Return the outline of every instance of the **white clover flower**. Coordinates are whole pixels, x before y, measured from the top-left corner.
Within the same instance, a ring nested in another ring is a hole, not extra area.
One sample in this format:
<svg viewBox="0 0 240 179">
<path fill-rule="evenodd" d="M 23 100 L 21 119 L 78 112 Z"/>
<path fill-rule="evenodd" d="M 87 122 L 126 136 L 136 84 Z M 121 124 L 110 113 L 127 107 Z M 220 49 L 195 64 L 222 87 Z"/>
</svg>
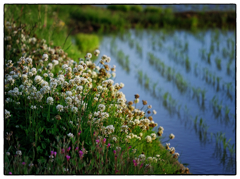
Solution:
<svg viewBox="0 0 240 179">
<path fill-rule="evenodd" d="M 27 74 L 22 74 L 22 77 L 21 77 L 23 81 L 27 79 Z"/>
<path fill-rule="evenodd" d="M 34 79 L 35 83 L 39 84 L 43 81 L 41 76 L 36 76 Z"/>
<path fill-rule="evenodd" d="M 111 139 L 115 142 L 118 140 L 116 139 L 118 138 L 114 137 Z"/>
<path fill-rule="evenodd" d="M 78 108 L 76 107 L 72 107 L 71 110 L 73 113 L 77 113 L 78 112 Z"/>
<path fill-rule="evenodd" d="M 16 151 L 17 156 L 18 155 L 22 155 L 22 153 L 19 149 L 18 151 Z"/>
<path fill-rule="evenodd" d="M 107 56 L 105 55 L 103 55 L 101 59 L 104 61 L 106 60 Z"/>
<path fill-rule="evenodd" d="M 175 137 L 175 135 L 171 133 L 169 136 L 170 139 L 174 139 Z"/>
<path fill-rule="evenodd" d="M 159 154 L 155 156 L 158 158 L 161 156 Z"/>
<path fill-rule="evenodd" d="M 97 48 L 94 52 L 94 55 L 97 56 L 101 53 L 100 52 Z"/>
<path fill-rule="evenodd" d="M 112 72 L 112 77 L 115 78 L 116 77 L 116 73 Z"/>
<path fill-rule="evenodd" d="M 66 73 L 71 73 L 72 72 L 72 68 L 71 67 L 67 67 L 66 69 L 65 67 Z"/>
<path fill-rule="evenodd" d="M 156 134 L 154 133 L 151 134 L 152 140 L 155 140 L 156 138 Z"/>
<path fill-rule="evenodd" d="M 148 143 L 151 143 L 152 141 L 152 140 L 151 136 L 147 135 L 149 136 L 145 136 L 147 137 L 145 138 Z"/>
<path fill-rule="evenodd" d="M 59 105 L 56 106 L 57 111 L 59 112 L 63 112 L 63 106 L 59 104 Z"/>
<path fill-rule="evenodd" d="M 7 155 L 10 156 L 10 152 L 6 152 Z"/>
<path fill-rule="evenodd" d="M 32 59 L 28 57 L 28 58 L 25 59 L 26 63 L 28 64 L 32 64 Z"/>
<path fill-rule="evenodd" d="M 138 158 L 142 161 L 144 161 L 146 158 L 147 157 L 143 154 L 140 154 Z"/>
<path fill-rule="evenodd" d="M 136 104 L 139 103 L 139 98 L 138 98 L 134 100 L 135 105 Z"/>
<path fill-rule="evenodd" d="M 157 114 L 158 113 L 154 110 L 153 109 L 153 114 Z"/>
<path fill-rule="evenodd" d="M 115 129 L 113 125 L 110 125 L 105 128 L 107 134 L 109 134 L 113 133 Z"/>
<path fill-rule="evenodd" d="M 5 109 L 5 119 L 9 118 L 11 115 L 9 111 Z"/>
<path fill-rule="evenodd" d="M 100 105 L 99 103 L 98 108 L 100 111 L 104 111 L 105 109 L 105 105 L 101 104 Z"/>
<path fill-rule="evenodd" d="M 49 74 L 45 73 L 43 75 L 45 78 L 49 76 L 47 75 Z"/>
<path fill-rule="evenodd" d="M 70 91 L 66 91 L 66 95 L 68 96 L 72 96 L 72 92 Z"/>
<path fill-rule="evenodd" d="M 177 151 L 174 155 L 177 157 L 181 156 L 180 155 Z"/>
<path fill-rule="evenodd" d="M 48 59 L 48 55 L 47 54 L 43 54 L 42 59 L 45 61 L 49 60 Z"/>
<path fill-rule="evenodd" d="M 92 54 L 91 53 L 87 53 L 86 56 L 88 58 L 92 58 Z"/>
<path fill-rule="evenodd" d="M 94 68 L 98 71 L 101 69 L 99 68 L 101 67 L 97 66 Z"/>
<path fill-rule="evenodd" d="M 71 133 L 67 134 L 68 137 L 73 138 L 75 136 Z"/>
<path fill-rule="evenodd" d="M 158 129 L 158 131 L 163 131 L 164 129 L 161 125 Z"/>
<path fill-rule="evenodd" d="M 148 109 L 151 109 L 152 107 L 152 105 L 148 105 Z"/>
<path fill-rule="evenodd" d="M 73 121 L 69 121 L 70 124 L 73 124 Z"/>
<path fill-rule="evenodd" d="M 175 150 L 174 146 L 173 148 L 172 146 L 169 150 L 172 152 L 176 151 Z"/>
<path fill-rule="evenodd" d="M 51 97 L 48 97 L 47 100 L 47 104 L 52 105 L 54 101 L 55 100 Z"/>
<path fill-rule="evenodd" d="M 32 104 L 30 108 L 32 109 L 36 109 L 37 107 L 33 105 Z"/>
<path fill-rule="evenodd" d="M 166 146 L 170 146 L 170 143 L 166 143 Z"/>
<path fill-rule="evenodd" d="M 111 58 L 109 57 L 108 58 L 107 56 L 106 61 L 108 64 L 111 60 Z"/>
<path fill-rule="evenodd" d="M 55 66 L 59 64 L 59 61 L 57 60 L 52 60 L 52 64 Z"/>
<path fill-rule="evenodd" d="M 69 106 L 72 102 L 72 98 L 71 97 L 67 97 L 65 100 L 65 101 Z"/>
<path fill-rule="evenodd" d="M 62 67 L 63 70 L 67 68 L 69 66 L 67 64 L 63 64 Z"/>
<path fill-rule="evenodd" d="M 50 78 L 53 78 L 54 74 L 50 72 L 48 75 Z"/>
<path fill-rule="evenodd" d="M 40 90 L 41 93 L 44 94 L 51 92 L 50 91 L 50 86 L 43 86 Z"/>
<path fill-rule="evenodd" d="M 32 72 L 28 72 L 28 76 L 31 77 L 33 76 L 33 73 Z"/>
<path fill-rule="evenodd" d="M 123 88 L 124 86 L 124 84 L 122 83 L 120 83 L 120 87 Z"/>
<path fill-rule="evenodd" d="M 82 92 L 83 88 L 83 86 L 77 86 L 76 89 L 77 92 Z"/>
</svg>

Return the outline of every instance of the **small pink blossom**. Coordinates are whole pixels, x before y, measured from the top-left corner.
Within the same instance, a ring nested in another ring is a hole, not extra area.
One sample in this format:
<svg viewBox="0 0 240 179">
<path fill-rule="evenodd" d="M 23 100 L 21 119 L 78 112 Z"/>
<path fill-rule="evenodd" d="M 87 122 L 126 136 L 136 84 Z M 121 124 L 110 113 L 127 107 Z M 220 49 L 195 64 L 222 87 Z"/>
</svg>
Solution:
<svg viewBox="0 0 240 179">
<path fill-rule="evenodd" d="M 106 143 L 106 138 L 105 139 L 104 137 L 103 142 Z"/>
<path fill-rule="evenodd" d="M 107 147 L 111 147 L 109 146 L 112 144 L 108 143 Z"/>
<path fill-rule="evenodd" d="M 67 161 L 69 161 L 70 157 L 69 155 L 66 155 Z"/>
<path fill-rule="evenodd" d="M 133 160 L 134 166 L 137 166 L 137 164 L 136 160 Z"/>
<path fill-rule="evenodd" d="M 57 152 L 54 152 L 54 156 L 56 157 Z"/>
<path fill-rule="evenodd" d="M 113 150 L 113 153 L 116 154 L 116 150 Z"/>
<path fill-rule="evenodd" d="M 12 175 L 12 172 L 9 172 L 10 175 Z"/>
<path fill-rule="evenodd" d="M 80 150 L 79 153 L 79 157 L 82 157 L 83 155 L 83 151 Z"/>
<path fill-rule="evenodd" d="M 67 150 L 68 153 L 71 149 L 71 148 L 70 146 Z"/>
<path fill-rule="evenodd" d="M 23 162 L 22 161 L 22 165 L 25 165 L 27 163 Z"/>
</svg>

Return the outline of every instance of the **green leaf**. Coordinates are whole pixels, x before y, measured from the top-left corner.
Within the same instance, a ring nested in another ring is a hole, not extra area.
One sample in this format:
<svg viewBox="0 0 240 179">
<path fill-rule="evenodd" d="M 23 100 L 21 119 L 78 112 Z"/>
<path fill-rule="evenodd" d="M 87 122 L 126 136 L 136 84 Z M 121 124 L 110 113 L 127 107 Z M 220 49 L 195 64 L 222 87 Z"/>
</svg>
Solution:
<svg viewBox="0 0 240 179">
<path fill-rule="evenodd" d="M 45 149 L 46 148 L 46 144 L 45 143 L 41 143 L 42 148 Z"/>
</svg>

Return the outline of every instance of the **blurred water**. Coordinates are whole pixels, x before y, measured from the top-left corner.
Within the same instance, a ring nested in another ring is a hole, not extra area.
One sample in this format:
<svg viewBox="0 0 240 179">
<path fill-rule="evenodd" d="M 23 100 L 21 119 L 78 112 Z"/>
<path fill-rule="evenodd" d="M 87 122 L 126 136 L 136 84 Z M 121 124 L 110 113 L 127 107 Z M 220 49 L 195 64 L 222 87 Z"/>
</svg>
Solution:
<svg viewBox="0 0 240 179">
<path fill-rule="evenodd" d="M 235 152 L 232 156 L 227 148 L 223 150 L 223 140 L 220 140 L 217 144 L 215 135 L 220 132 L 225 133 L 226 142 L 231 138 L 230 144 L 235 146 L 235 49 L 235 32 L 231 31 L 209 30 L 192 33 L 185 31 L 175 31 L 171 32 L 162 30 L 158 31 L 141 31 L 129 30 L 131 31 L 116 36 L 112 35 L 104 36 L 100 46 L 101 55 L 107 55 L 111 57 L 110 65 L 116 65 L 117 67 L 115 82 L 122 82 L 126 85 L 122 90 L 128 101 L 133 100 L 135 94 L 140 94 L 140 100 L 147 100 L 153 107 L 157 111 L 157 115 L 153 116 L 153 120 L 165 128 L 163 136 L 167 138 L 171 132 L 177 137 L 170 141 L 172 147 L 175 147 L 176 152 L 180 153 L 179 161 L 187 164 L 193 174 L 236 174 L 235 161 L 236 163 Z M 197 97 L 192 90 L 197 88 L 202 91 L 205 90 L 205 97 L 203 101 L 201 96 Z M 176 80 L 180 75 L 185 80 L 187 85 L 183 88 L 177 84 Z M 214 109 L 212 100 L 214 96 L 218 99 L 217 106 L 223 105 L 219 113 L 216 106 Z M 221 78 L 218 85 L 216 79 L 217 77 Z M 232 84 L 231 88 L 227 89 L 227 84 Z M 221 61 L 219 67 L 216 62 L 217 60 Z M 154 57 L 156 63 L 150 63 Z M 225 109 L 230 109 L 227 116 Z M 194 121 L 196 116 L 198 116 L 196 124 Z M 158 66 L 164 64 L 164 69 Z M 213 84 L 213 77 L 215 74 L 215 81 Z M 164 99 L 167 93 L 168 99 Z M 188 57 L 189 63 L 185 62 Z M 210 54 L 210 58 L 208 60 L 208 54 Z M 143 106 L 139 103 L 139 107 Z"/>
</svg>

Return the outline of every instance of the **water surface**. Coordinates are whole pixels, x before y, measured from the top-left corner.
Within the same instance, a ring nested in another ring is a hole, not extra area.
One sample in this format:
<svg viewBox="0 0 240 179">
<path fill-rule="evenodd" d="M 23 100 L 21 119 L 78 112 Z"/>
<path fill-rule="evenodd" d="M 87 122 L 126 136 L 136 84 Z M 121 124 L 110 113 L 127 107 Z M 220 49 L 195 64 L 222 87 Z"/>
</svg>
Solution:
<svg viewBox="0 0 240 179">
<path fill-rule="evenodd" d="M 176 152 L 180 153 L 179 161 L 187 166 L 193 174 L 235 174 L 235 151 L 232 155 L 229 151 L 230 145 L 235 149 L 235 39 L 235 31 L 229 31 L 212 30 L 204 31 L 200 31 L 193 33 L 185 31 L 174 31 L 170 32 L 165 30 L 153 31 L 148 30 L 140 31 L 131 30 L 123 34 L 104 36 L 100 46 L 101 55 L 107 55 L 111 57 L 110 65 L 117 65 L 115 82 L 126 84 L 122 90 L 128 101 L 133 100 L 135 94 L 140 94 L 140 100 L 147 100 L 148 104 L 151 104 L 157 113 L 152 119 L 160 125 L 164 127 L 163 144 L 167 141 L 169 133 L 173 133 L 176 137 L 170 141 L 170 147 L 175 147 Z M 227 142 L 231 138 L 225 150 L 223 144 Z M 219 134 L 224 134 L 221 138 Z M 141 107 L 142 103 L 137 106 Z"/>
</svg>

